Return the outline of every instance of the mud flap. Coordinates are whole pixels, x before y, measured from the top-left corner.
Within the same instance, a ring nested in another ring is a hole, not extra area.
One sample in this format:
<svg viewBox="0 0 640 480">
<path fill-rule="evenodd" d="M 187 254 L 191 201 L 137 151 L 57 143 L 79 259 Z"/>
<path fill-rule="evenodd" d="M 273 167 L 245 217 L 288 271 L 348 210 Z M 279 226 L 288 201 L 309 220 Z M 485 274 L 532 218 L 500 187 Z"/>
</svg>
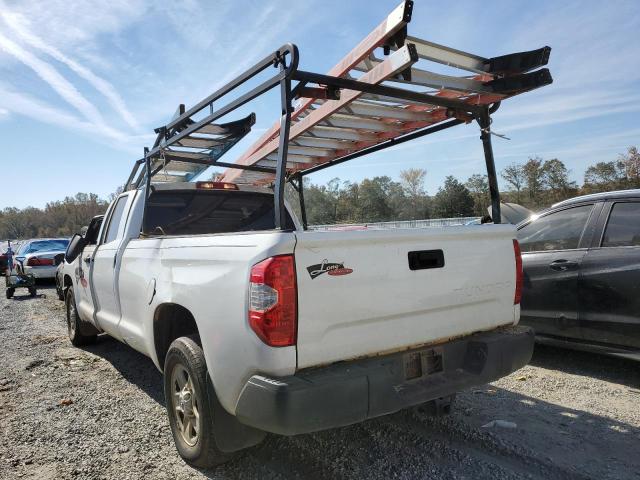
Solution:
<svg viewBox="0 0 640 480">
<path fill-rule="evenodd" d="M 82 335 L 85 336 L 97 335 L 101 333 L 101 331 L 97 329 L 94 325 L 88 322 L 84 321 L 80 320 L 82 321 L 79 321 L 79 330 Z"/>
<path fill-rule="evenodd" d="M 243 424 L 238 421 L 235 416 L 231 415 L 223 408 L 218 399 L 209 374 L 207 374 L 207 392 L 210 403 L 209 408 L 212 413 L 215 427 L 214 431 L 215 441 L 218 448 L 225 453 L 235 452 L 258 444 L 265 438 L 267 433 L 263 431 Z"/>
<path fill-rule="evenodd" d="M 429 401 L 425 403 L 419 407 L 419 411 L 427 415 L 439 417 L 444 416 L 450 414 L 456 396 L 457 395 L 453 394 L 448 396 L 442 397 Z"/>
</svg>

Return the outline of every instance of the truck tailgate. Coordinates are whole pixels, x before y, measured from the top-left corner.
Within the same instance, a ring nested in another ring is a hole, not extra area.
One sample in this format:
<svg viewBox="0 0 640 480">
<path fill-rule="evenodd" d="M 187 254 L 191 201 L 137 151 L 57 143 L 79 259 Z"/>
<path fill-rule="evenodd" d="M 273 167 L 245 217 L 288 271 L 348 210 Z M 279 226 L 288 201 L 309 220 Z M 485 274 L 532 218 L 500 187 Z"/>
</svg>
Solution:
<svg viewBox="0 0 640 480">
<path fill-rule="evenodd" d="M 510 225 L 483 225 L 437 228 L 352 231 L 298 232 L 295 253 L 298 287 L 298 369 L 426 344 L 518 321 L 519 308 L 513 305 L 516 275 L 513 242 L 516 230 Z"/>
</svg>

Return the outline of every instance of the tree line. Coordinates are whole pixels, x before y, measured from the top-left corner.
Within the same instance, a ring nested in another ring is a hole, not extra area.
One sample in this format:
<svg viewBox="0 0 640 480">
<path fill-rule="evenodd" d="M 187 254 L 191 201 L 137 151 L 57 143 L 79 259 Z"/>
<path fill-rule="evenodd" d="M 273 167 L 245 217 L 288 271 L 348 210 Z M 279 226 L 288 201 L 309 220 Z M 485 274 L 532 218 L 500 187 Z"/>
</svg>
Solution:
<svg viewBox="0 0 640 480">
<path fill-rule="evenodd" d="M 488 178 L 482 174 L 473 174 L 465 182 L 449 175 L 435 194 L 430 195 L 425 191 L 424 182 L 427 172 L 422 169 L 401 170 L 399 182 L 385 176 L 376 177 L 358 182 L 342 181 L 336 178 L 323 185 L 305 184 L 305 202 L 309 224 L 354 223 L 420 219 L 483 216 L 487 214 L 490 201 Z M 581 187 L 570 179 L 570 171 L 562 161 L 555 158 L 545 160 L 536 156 L 519 163 L 512 163 L 499 172 L 506 189 L 500 192 L 502 201 L 518 203 L 536 212 L 556 202 L 579 195 L 597 192 L 640 187 L 640 154 L 637 147 L 629 147 L 625 153 L 618 156 L 617 160 L 600 162 L 587 167 Z"/>
<path fill-rule="evenodd" d="M 108 205 L 107 201 L 99 198 L 95 193 L 79 193 L 72 197 L 67 197 L 63 200 L 50 202 L 43 208 L 28 207 L 23 209 L 9 207 L 0 211 L 0 239 L 22 239 L 40 237 L 69 237 L 86 225 L 93 216 L 104 213 Z"/>
<path fill-rule="evenodd" d="M 555 202 L 578 195 L 612 190 L 640 188 L 640 154 L 637 147 L 633 146 L 628 148 L 624 154 L 619 155 L 616 160 L 597 163 L 588 167 L 585 172 L 583 184 L 579 187 L 575 182 L 569 180 L 569 172 L 563 162 L 557 159 L 544 160 L 539 157 L 533 157 L 521 164 L 515 163 L 508 166 L 501 172 L 501 176 L 511 189 L 503 195 L 511 201 L 521 204 L 533 210 L 537 210 Z"/>
<path fill-rule="evenodd" d="M 432 196 L 425 189 L 426 169 L 407 169 L 400 172 L 398 182 L 387 176 L 366 178 L 359 182 L 343 181 L 336 177 L 324 185 L 314 184 L 305 179 L 304 197 L 309 224 L 355 223 L 436 218 L 481 216 L 486 215 L 490 200 L 487 175 L 473 174 L 464 182 L 450 175 Z M 517 203 L 535 211 L 546 207 L 553 203 L 581 194 L 631 188 L 640 188 L 640 154 L 637 147 L 630 147 L 615 160 L 599 162 L 586 168 L 582 185 L 570 180 L 570 172 L 561 160 L 532 157 L 523 162 L 510 164 L 499 173 L 507 188 L 500 192 L 502 200 Z M 94 216 L 105 212 L 108 202 L 91 193 L 80 193 L 60 201 L 49 202 L 43 209 L 28 207 L 24 209 L 6 208 L 0 211 L 0 239 L 70 236 L 80 230 Z M 291 204 L 296 206 L 298 200 L 290 198 Z"/>
</svg>

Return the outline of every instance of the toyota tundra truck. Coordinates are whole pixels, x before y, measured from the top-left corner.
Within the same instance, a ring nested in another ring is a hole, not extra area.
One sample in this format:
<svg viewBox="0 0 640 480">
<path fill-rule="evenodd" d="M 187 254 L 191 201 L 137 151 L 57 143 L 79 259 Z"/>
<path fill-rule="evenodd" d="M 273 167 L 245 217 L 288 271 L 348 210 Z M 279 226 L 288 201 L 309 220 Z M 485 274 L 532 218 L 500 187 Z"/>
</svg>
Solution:
<svg viewBox="0 0 640 480">
<path fill-rule="evenodd" d="M 548 68 L 550 47 L 488 58 L 439 45 L 407 34 L 414 2 L 405 0 L 325 76 L 301 69 L 298 47 L 287 43 L 190 108 L 180 105 L 171 121 L 155 130 L 156 141 L 135 164 L 121 192 L 108 208 L 96 239 L 74 236 L 65 255 L 70 268 L 63 281 L 69 337 L 75 346 L 93 342 L 103 332 L 148 356 L 163 374 L 167 413 L 178 453 L 190 464 L 203 467 L 222 463 L 243 449 L 258 444 L 267 434 L 296 435 L 353 424 L 425 403 L 431 411 L 447 413 L 456 392 L 499 379 L 526 365 L 532 354 L 534 339 L 531 329 L 518 326 L 523 275 L 521 257 L 514 226 L 501 223 L 500 198 L 492 147 L 492 113 L 508 98 L 552 83 Z M 320 170 L 464 123 L 475 129 L 482 141 L 491 201 L 491 218 L 477 226 L 319 231 L 309 227 L 304 204 L 304 178 Z M 274 89 L 280 92 L 280 119 L 232 162 L 221 161 L 251 131 L 257 116 L 248 106 Z M 208 181 L 198 181 L 209 167 L 227 169 Z M 434 63 L 447 65 L 447 74 L 430 71 Z"/>
<path fill-rule="evenodd" d="M 345 231 L 304 231 L 288 207 L 286 229 L 274 230 L 273 191 L 212 181 L 155 185 L 143 216 L 144 192 L 138 189 L 123 193 L 109 206 L 96 243 L 84 245 L 80 236 L 75 236 L 67 253 L 77 252 L 75 275 L 65 277 L 66 318 L 70 340 L 76 346 L 92 343 L 102 331 L 148 356 L 163 374 L 166 406 L 177 450 L 189 463 L 202 466 L 224 462 L 237 451 L 260 442 L 267 433 L 294 435 L 347 425 L 427 402 L 446 410 L 455 392 L 502 378 L 526 364 L 532 355 L 533 339 L 530 329 L 517 327 L 522 277 L 521 259 L 514 227 L 509 224 L 412 229 Z"/>
</svg>

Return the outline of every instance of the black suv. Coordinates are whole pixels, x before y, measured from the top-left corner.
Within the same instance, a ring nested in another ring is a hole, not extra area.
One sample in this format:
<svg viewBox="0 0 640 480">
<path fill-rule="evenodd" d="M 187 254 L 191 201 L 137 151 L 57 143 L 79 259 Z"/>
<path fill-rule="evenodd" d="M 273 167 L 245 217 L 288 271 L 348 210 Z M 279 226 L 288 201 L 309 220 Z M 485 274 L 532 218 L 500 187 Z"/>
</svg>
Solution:
<svg viewBox="0 0 640 480">
<path fill-rule="evenodd" d="M 521 323 L 533 327 L 539 340 L 549 343 L 559 343 L 578 348 L 596 349 L 606 353 L 632 358 L 640 359 L 640 189 L 586 195 L 561 202 L 518 225 L 518 236 L 522 252 L 524 272 L 524 286 L 521 307 Z"/>
</svg>

